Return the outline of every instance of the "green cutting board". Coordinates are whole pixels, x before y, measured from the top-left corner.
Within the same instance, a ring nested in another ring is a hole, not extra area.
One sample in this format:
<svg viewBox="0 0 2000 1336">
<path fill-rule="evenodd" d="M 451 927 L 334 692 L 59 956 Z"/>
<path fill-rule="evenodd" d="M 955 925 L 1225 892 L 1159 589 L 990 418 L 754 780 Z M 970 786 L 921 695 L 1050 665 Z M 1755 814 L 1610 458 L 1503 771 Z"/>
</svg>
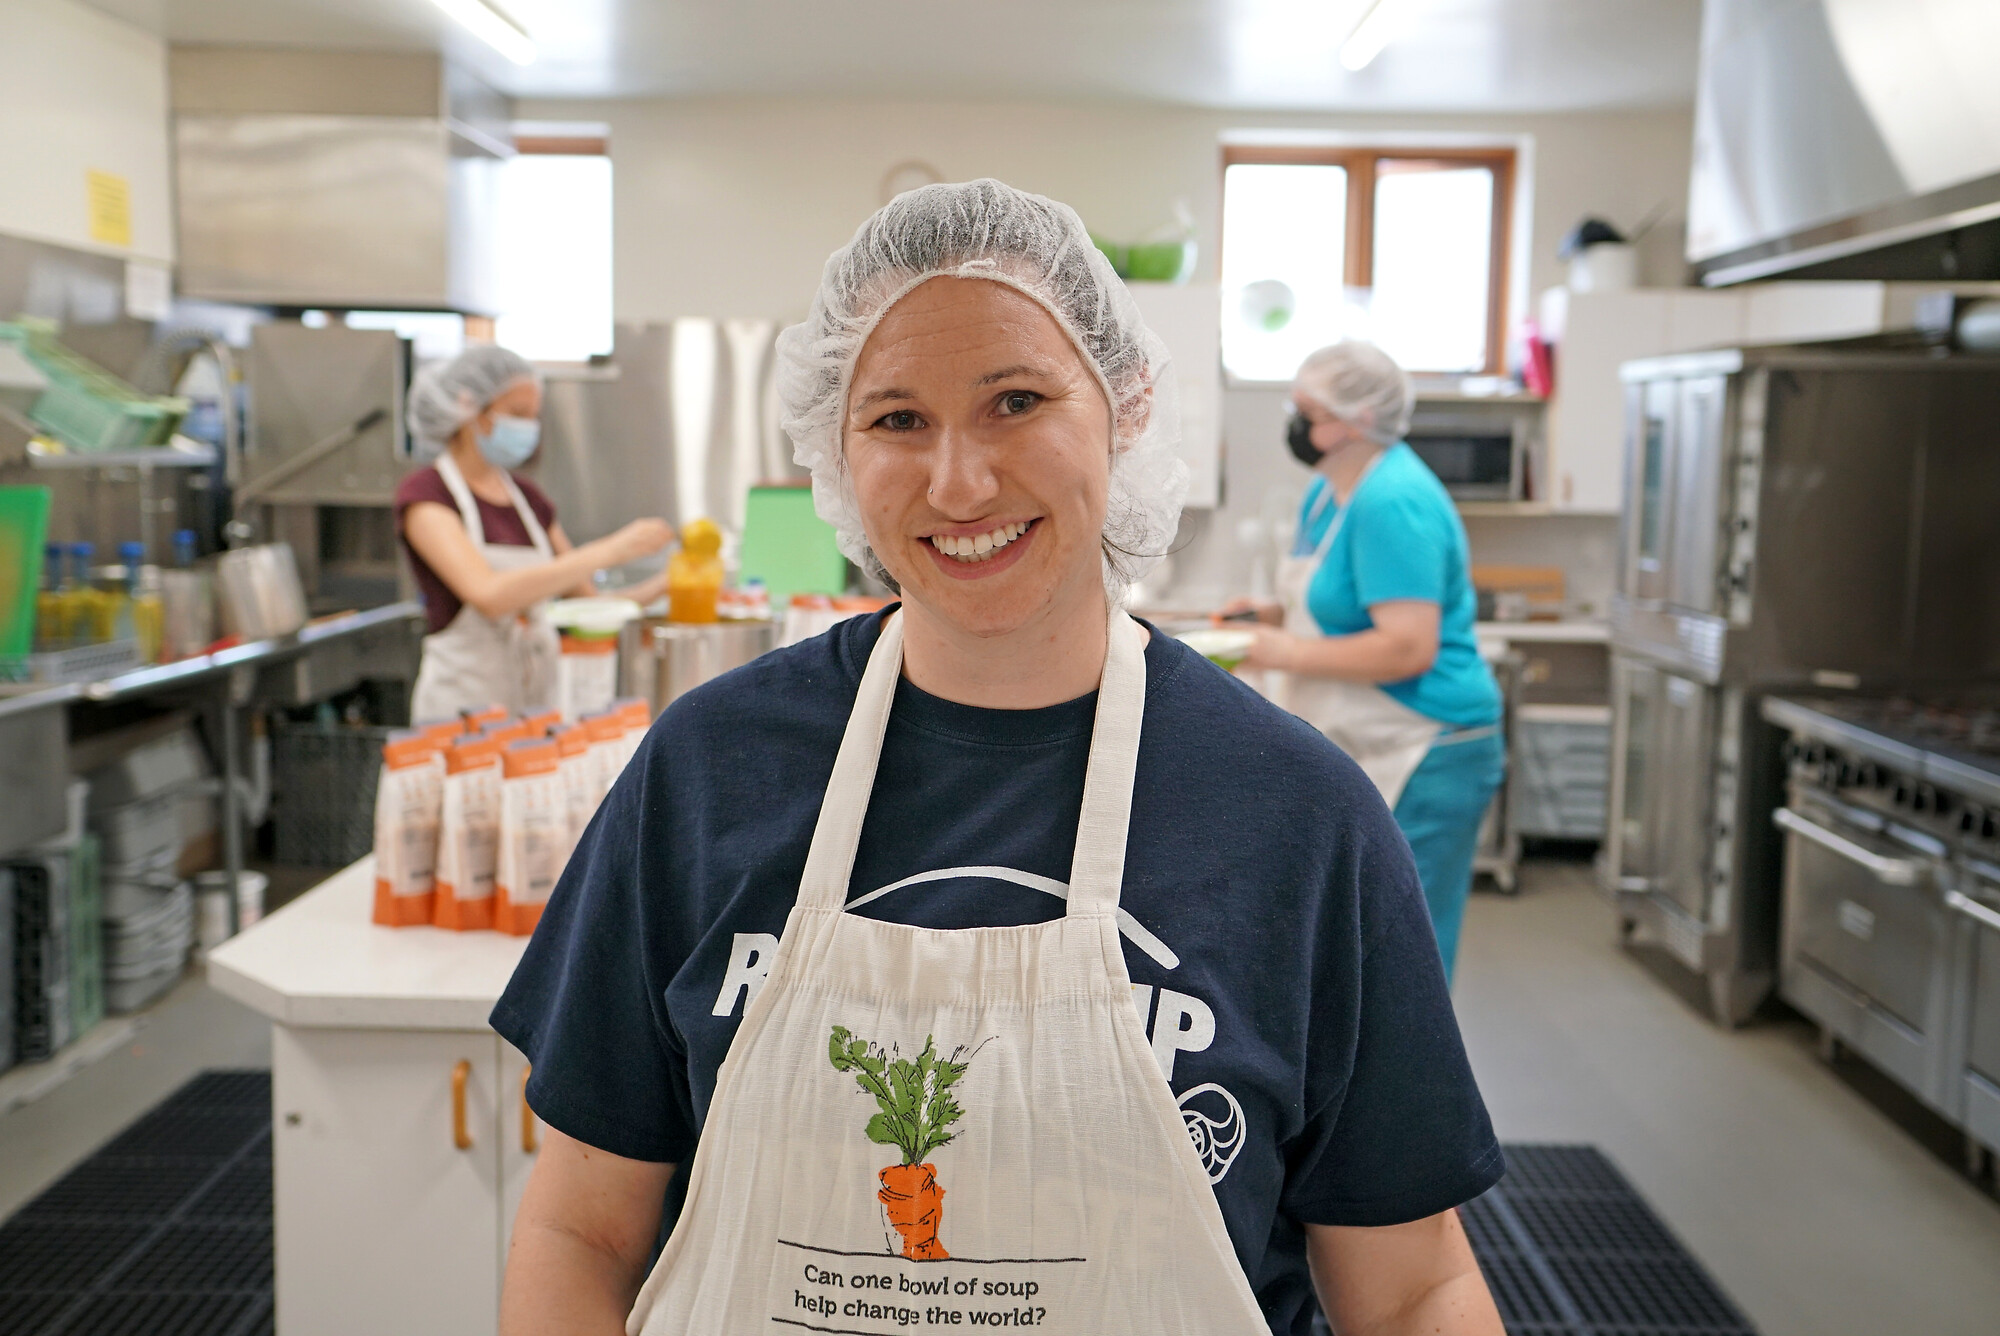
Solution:
<svg viewBox="0 0 2000 1336">
<path fill-rule="evenodd" d="M 845 592 L 848 566 L 837 545 L 835 529 L 816 514 L 809 486 L 753 486 L 748 494 L 741 550 L 740 581 L 762 580 L 768 589 L 774 616 L 782 617 L 793 593 L 838 595 Z"/>
<path fill-rule="evenodd" d="M 0 657 L 24 656 L 32 650 L 37 595 L 43 579 L 44 547 L 52 498 L 51 489 L 41 486 L 0 486 Z"/>
</svg>

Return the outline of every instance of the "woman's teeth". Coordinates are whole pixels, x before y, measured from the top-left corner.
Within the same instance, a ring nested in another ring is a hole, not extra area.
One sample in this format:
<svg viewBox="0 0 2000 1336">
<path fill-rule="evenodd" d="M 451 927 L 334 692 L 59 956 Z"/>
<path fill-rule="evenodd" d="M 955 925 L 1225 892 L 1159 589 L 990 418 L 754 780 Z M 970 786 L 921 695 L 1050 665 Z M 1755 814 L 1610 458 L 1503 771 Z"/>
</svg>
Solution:
<svg viewBox="0 0 2000 1336">
<path fill-rule="evenodd" d="M 929 539 L 938 551 L 961 561 L 970 563 L 988 561 L 1003 548 L 1026 532 L 1032 522 L 1006 524 L 987 533 L 969 536 L 934 535 Z"/>
</svg>

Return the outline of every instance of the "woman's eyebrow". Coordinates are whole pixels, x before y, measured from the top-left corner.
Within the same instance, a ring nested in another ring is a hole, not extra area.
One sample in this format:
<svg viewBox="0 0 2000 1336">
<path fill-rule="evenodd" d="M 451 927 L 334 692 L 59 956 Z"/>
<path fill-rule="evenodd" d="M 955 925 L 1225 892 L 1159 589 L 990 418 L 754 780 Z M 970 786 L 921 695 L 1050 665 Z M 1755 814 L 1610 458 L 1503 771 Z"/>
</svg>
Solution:
<svg viewBox="0 0 2000 1336">
<path fill-rule="evenodd" d="M 984 375 L 974 383 L 975 388 L 982 387 L 1020 376 L 1032 376 L 1044 378 L 1051 378 L 1053 374 L 1048 368 L 1027 364 L 1015 364 Z"/>
<path fill-rule="evenodd" d="M 909 401 L 917 398 L 916 392 L 903 388 L 891 387 L 870 392 L 854 402 L 851 411 L 860 412 L 880 403 L 894 401 Z"/>
</svg>

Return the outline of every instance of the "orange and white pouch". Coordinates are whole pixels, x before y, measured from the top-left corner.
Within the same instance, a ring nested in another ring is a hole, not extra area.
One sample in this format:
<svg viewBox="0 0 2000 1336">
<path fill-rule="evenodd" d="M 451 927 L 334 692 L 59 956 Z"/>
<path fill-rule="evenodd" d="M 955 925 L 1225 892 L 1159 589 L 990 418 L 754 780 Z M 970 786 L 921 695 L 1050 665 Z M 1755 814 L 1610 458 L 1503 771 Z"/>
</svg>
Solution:
<svg viewBox="0 0 2000 1336">
<path fill-rule="evenodd" d="M 593 808 L 601 803 L 623 769 L 626 725 L 616 706 L 585 717 L 582 723 L 588 731 L 591 745 L 592 797 Z"/>
<path fill-rule="evenodd" d="M 450 747 L 445 754 L 433 922 L 439 927 L 460 930 L 491 928 L 494 922 L 494 891 L 500 819 L 500 754 L 508 739 L 482 733 L 466 737 Z"/>
<path fill-rule="evenodd" d="M 644 697 L 624 697 L 613 702 L 612 709 L 618 712 L 627 730 L 621 744 L 622 759 L 619 768 L 621 772 L 637 752 L 651 725 L 652 717 L 649 702 Z"/>
<path fill-rule="evenodd" d="M 445 766 L 439 738 L 419 730 L 392 733 L 383 747 L 383 766 L 377 790 L 374 820 L 375 879 L 372 922 L 393 927 L 430 924 L 434 918 L 435 879 Z"/>
<path fill-rule="evenodd" d="M 595 788 L 595 768 L 588 727 L 579 722 L 552 731 L 551 736 L 557 745 L 565 814 L 565 838 L 563 858 L 565 864 L 574 850 L 597 807 Z"/>
<path fill-rule="evenodd" d="M 500 838 L 495 890 L 494 927 L 515 936 L 532 933 L 565 862 L 568 813 L 560 767 L 560 747 L 556 740 L 544 737 L 513 742 L 501 753 Z"/>
</svg>

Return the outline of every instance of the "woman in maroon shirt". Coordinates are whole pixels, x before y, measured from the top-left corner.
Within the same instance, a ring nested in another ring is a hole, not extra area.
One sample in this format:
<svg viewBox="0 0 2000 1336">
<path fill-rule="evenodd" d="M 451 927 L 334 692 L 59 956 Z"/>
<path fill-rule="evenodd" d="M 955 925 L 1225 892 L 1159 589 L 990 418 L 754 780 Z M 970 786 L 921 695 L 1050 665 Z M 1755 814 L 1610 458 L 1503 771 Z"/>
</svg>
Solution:
<svg viewBox="0 0 2000 1336">
<path fill-rule="evenodd" d="M 575 547 L 557 522 L 553 505 L 539 487 L 511 473 L 534 454 L 538 441 L 542 391 L 533 366 L 516 354 L 495 346 L 476 346 L 444 365 L 424 369 L 411 388 L 408 406 L 413 432 L 439 454 L 435 462 L 405 477 L 394 498 L 398 529 L 424 598 L 428 627 L 411 709 L 413 720 L 431 720 L 496 703 L 518 713 L 544 709 L 553 704 L 557 640 L 543 610 L 550 598 L 593 593 L 592 574 L 660 551 L 672 541 L 673 529 L 661 518 L 638 519 L 607 537 Z M 663 592 L 663 575 L 622 592 L 643 604 Z"/>
</svg>

